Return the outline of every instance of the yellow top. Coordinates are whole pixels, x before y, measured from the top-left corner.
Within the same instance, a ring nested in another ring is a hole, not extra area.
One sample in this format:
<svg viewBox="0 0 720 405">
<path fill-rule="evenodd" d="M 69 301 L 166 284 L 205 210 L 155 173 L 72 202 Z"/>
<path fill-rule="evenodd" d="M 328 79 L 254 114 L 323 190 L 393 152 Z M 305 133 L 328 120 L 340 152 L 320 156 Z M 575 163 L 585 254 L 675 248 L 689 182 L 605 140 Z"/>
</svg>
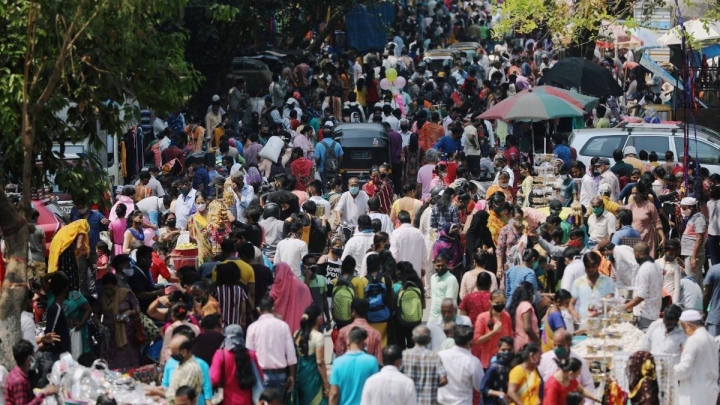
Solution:
<svg viewBox="0 0 720 405">
<path fill-rule="evenodd" d="M 90 250 L 89 239 L 88 235 L 89 229 L 89 225 L 88 221 L 84 219 L 79 219 L 61 228 L 55 235 L 51 242 L 49 250 L 48 267 L 48 272 L 51 273 L 57 271 L 58 260 L 60 255 L 69 247 L 73 244 L 78 236 L 83 235 L 84 237 L 83 246 L 74 253 L 79 257 L 82 253 L 89 254 Z"/>
</svg>

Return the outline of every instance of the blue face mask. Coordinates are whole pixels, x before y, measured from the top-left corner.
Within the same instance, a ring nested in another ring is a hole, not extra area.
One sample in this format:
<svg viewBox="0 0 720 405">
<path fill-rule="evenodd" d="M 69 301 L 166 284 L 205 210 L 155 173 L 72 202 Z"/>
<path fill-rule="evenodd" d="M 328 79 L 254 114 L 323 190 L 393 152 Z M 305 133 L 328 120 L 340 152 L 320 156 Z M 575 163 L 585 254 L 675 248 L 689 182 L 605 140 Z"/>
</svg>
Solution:
<svg viewBox="0 0 720 405">
<path fill-rule="evenodd" d="M 355 196 L 356 195 L 359 193 L 359 186 L 352 186 L 354 187 L 349 187 L 349 192 L 350 190 L 351 195 Z"/>
<path fill-rule="evenodd" d="M 533 269 L 535 269 L 539 267 L 539 261 L 535 261 L 534 263 L 533 261 Z"/>
</svg>

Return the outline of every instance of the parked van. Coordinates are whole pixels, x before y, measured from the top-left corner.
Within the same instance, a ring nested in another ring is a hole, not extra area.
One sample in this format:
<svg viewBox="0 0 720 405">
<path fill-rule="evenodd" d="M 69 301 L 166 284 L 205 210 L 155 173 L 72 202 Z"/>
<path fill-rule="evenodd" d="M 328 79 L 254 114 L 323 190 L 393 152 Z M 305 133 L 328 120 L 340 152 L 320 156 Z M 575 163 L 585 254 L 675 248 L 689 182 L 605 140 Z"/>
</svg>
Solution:
<svg viewBox="0 0 720 405">
<path fill-rule="evenodd" d="M 664 124 L 628 123 L 616 128 L 590 129 L 582 129 L 574 130 L 569 143 L 577 152 L 577 160 L 582 161 L 587 167 L 594 156 L 609 158 L 613 163 L 612 156 L 614 149 L 624 150 L 625 146 L 634 146 L 637 151 L 657 152 L 659 163 L 664 163 L 664 155 L 667 150 L 674 152 L 675 162 L 682 162 L 686 153 L 684 145 L 684 126 L 680 124 Z M 695 131 L 690 127 L 689 154 L 692 158 L 697 158 L 701 166 L 708 168 L 710 173 L 720 173 L 720 133 L 702 126 L 696 126 L 697 140 L 695 138 Z"/>
</svg>

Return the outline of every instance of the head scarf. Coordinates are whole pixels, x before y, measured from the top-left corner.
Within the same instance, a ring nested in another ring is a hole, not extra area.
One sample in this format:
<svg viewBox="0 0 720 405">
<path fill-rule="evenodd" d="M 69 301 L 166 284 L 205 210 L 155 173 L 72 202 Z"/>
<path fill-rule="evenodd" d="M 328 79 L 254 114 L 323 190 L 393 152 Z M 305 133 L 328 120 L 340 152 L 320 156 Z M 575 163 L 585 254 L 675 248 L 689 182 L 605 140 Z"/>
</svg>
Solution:
<svg viewBox="0 0 720 405">
<path fill-rule="evenodd" d="M 224 333 L 225 338 L 223 343 L 221 347 L 230 351 L 237 347 L 245 347 L 245 336 L 242 327 L 238 325 L 234 324 L 233 325 L 229 325 L 225 328 Z"/>
<path fill-rule="evenodd" d="M 297 331 L 300 326 L 300 322 L 304 309 L 312 304 L 312 298 L 308 286 L 293 274 L 291 267 L 286 263 L 280 262 L 275 265 L 275 279 L 270 292 L 270 297 L 275 300 L 275 313 L 279 314 L 282 318 L 289 326 L 291 331 Z"/>
<path fill-rule="evenodd" d="M 259 170 L 255 167 L 250 167 L 248 170 L 247 174 L 245 177 L 245 184 L 251 185 L 255 183 L 262 184 L 262 177 L 260 174 Z"/>
<path fill-rule="evenodd" d="M 81 250 L 88 254 L 90 253 L 89 236 L 88 238 L 89 224 L 86 219 L 79 219 L 61 228 L 55 235 L 51 242 L 49 250 L 48 267 L 48 273 L 55 272 L 58 268 L 58 259 L 63 252 L 74 244 L 78 236 L 83 235 L 84 237 L 84 241 Z"/>
<path fill-rule="evenodd" d="M 630 400 L 633 405 L 659 405 L 659 392 L 656 374 L 656 367 L 653 356 L 650 352 L 644 351 L 637 351 L 630 356 L 626 370 L 630 389 L 629 396 Z"/>
</svg>

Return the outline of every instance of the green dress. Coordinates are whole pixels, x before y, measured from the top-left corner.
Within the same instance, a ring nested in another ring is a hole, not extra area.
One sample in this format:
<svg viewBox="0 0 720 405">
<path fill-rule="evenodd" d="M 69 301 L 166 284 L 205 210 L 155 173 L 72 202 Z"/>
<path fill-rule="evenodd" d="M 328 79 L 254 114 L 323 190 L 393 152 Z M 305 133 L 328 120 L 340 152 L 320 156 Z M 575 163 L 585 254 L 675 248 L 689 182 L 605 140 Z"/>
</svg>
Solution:
<svg viewBox="0 0 720 405">
<path fill-rule="evenodd" d="M 296 348 L 298 361 L 297 365 L 296 374 L 294 405 L 328 405 L 328 399 L 323 396 L 323 383 L 317 365 L 317 358 L 314 350 L 324 341 L 324 336 L 319 331 L 312 331 L 308 344 L 310 353 L 307 355 L 302 355 L 296 341 Z"/>
</svg>

